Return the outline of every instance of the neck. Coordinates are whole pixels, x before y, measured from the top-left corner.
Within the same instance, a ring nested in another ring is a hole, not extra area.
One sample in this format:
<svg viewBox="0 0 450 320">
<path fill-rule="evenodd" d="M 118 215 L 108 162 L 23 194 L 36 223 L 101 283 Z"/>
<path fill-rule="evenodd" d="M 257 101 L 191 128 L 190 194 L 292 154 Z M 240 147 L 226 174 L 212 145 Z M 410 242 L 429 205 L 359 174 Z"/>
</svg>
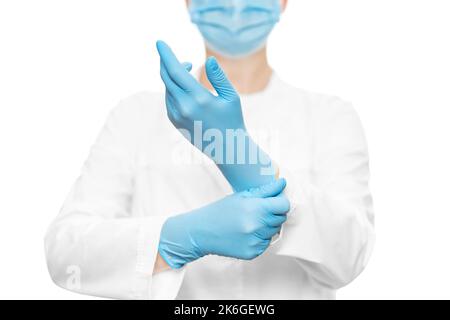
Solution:
<svg viewBox="0 0 450 320">
<path fill-rule="evenodd" d="M 247 94 L 256 93 L 264 90 L 267 86 L 271 78 L 273 72 L 268 63 L 266 46 L 264 48 L 253 54 L 247 57 L 236 59 L 230 59 L 208 49 L 206 49 L 206 56 L 215 56 L 231 82 L 239 94 Z M 200 83 L 210 90 L 213 89 L 207 78 L 204 67 L 203 65 L 200 76 Z"/>
</svg>

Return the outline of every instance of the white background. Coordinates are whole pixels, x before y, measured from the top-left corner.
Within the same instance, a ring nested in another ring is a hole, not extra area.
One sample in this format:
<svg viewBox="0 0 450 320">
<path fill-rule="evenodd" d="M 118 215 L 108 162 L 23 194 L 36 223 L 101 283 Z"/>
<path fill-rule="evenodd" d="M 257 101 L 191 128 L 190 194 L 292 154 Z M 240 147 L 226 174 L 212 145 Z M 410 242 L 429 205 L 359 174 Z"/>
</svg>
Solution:
<svg viewBox="0 0 450 320">
<path fill-rule="evenodd" d="M 339 299 L 394 298 L 449 298 L 450 274 L 450 187 L 450 125 L 450 3 L 446 0 L 315 0 L 311 1 L 291 0 L 287 11 L 270 41 L 270 61 L 283 79 L 305 89 L 338 95 L 353 102 L 363 121 L 370 147 L 373 191 L 376 212 L 377 244 L 370 264 L 360 277 L 337 294 Z M 202 42 L 195 28 L 190 24 L 183 0 L 0 0 L 0 298 L 82 298 L 54 286 L 47 273 L 43 247 L 43 239 L 47 226 L 56 215 L 110 109 L 122 98 L 141 90 L 161 90 L 158 59 L 154 47 L 155 39 L 165 39 L 182 58 L 199 66 L 203 59 Z"/>
</svg>

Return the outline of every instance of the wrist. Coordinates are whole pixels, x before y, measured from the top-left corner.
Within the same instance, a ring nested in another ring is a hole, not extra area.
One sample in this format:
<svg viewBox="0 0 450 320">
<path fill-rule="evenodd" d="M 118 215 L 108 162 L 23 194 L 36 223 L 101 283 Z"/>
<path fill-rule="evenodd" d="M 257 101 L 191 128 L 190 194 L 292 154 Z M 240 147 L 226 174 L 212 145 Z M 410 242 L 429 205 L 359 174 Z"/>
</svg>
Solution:
<svg viewBox="0 0 450 320">
<path fill-rule="evenodd" d="M 158 252 L 162 259 L 173 269 L 181 269 L 186 263 L 190 262 L 187 258 L 189 256 L 189 237 L 186 233 L 186 228 L 185 224 L 182 220 L 182 215 L 170 217 L 164 223 L 161 231 L 160 240 L 158 247 Z"/>
<path fill-rule="evenodd" d="M 197 230 L 201 222 L 197 216 L 196 211 L 186 213 L 168 218 L 163 225 L 159 242 L 158 251 L 164 261 L 173 269 L 179 269 L 185 266 L 184 265 L 200 258 L 204 255 L 197 245 L 194 235 L 202 230 Z"/>
<path fill-rule="evenodd" d="M 177 227 L 174 226 L 173 217 L 169 217 L 164 223 L 161 231 L 160 240 L 158 247 L 158 254 L 170 268 L 175 269 L 179 269 L 184 266 L 184 262 L 178 258 L 178 254 L 176 250 L 177 248 L 172 245 L 174 242 L 173 236 L 177 233 L 176 231 Z"/>
<path fill-rule="evenodd" d="M 153 272 L 154 275 L 161 272 L 172 269 L 162 257 L 160 253 L 158 252 L 155 260 Z"/>
<path fill-rule="evenodd" d="M 268 154 L 264 152 L 254 140 L 247 134 L 244 139 L 242 139 L 233 145 L 233 149 L 230 148 L 230 144 L 224 148 L 226 154 L 224 157 L 225 161 L 221 163 L 216 163 L 218 167 L 235 191 L 241 191 L 262 186 L 270 183 L 274 181 L 276 176 L 276 170 Z"/>
</svg>

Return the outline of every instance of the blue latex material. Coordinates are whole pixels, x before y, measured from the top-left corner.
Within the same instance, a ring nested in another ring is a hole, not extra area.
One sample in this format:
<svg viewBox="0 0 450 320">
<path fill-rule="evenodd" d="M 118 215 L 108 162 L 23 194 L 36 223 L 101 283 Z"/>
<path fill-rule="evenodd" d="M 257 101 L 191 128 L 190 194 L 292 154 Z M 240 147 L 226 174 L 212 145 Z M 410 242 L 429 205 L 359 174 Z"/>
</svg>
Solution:
<svg viewBox="0 0 450 320">
<path fill-rule="evenodd" d="M 279 232 L 282 224 L 286 221 L 286 215 L 289 210 L 289 202 L 282 192 L 286 185 L 284 178 L 270 184 L 251 190 L 233 194 L 211 204 L 191 212 L 175 216 L 168 219 L 163 226 L 160 237 L 159 253 L 172 269 L 179 269 L 188 263 L 210 254 L 248 260 L 253 259 L 262 254 L 267 249 L 273 236 Z"/>
</svg>

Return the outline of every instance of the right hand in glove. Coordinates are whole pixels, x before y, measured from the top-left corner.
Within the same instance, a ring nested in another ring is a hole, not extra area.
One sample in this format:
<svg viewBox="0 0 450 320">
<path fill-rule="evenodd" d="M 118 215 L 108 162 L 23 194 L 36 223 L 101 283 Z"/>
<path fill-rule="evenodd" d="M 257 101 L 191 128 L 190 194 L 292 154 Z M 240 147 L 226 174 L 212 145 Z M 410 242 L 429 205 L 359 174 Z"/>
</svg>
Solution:
<svg viewBox="0 0 450 320">
<path fill-rule="evenodd" d="M 193 77 L 189 72 L 192 66 L 180 63 L 170 47 L 162 41 L 157 41 L 157 47 L 161 60 L 161 77 L 166 87 L 166 105 L 168 117 L 177 129 L 182 130 L 183 134 L 192 144 L 213 160 L 235 191 L 242 191 L 267 184 L 275 180 L 276 171 L 270 157 L 257 144 L 248 133 L 244 121 L 240 98 L 238 94 L 215 58 L 211 57 L 206 60 L 205 67 L 206 74 L 217 95 L 210 92 Z M 206 133 L 212 134 L 214 138 L 214 148 L 206 148 L 212 144 L 203 140 Z"/>
<path fill-rule="evenodd" d="M 285 179 L 280 179 L 256 189 L 233 194 L 211 204 L 191 212 L 171 217 L 166 221 L 162 228 L 158 250 L 161 256 L 171 268 L 178 269 L 188 263 L 210 254 L 249 260 L 253 259 L 262 254 L 268 247 L 273 236 L 279 232 L 282 225 L 287 219 L 286 215 L 290 208 L 289 202 L 282 192 L 286 185 Z"/>
</svg>

